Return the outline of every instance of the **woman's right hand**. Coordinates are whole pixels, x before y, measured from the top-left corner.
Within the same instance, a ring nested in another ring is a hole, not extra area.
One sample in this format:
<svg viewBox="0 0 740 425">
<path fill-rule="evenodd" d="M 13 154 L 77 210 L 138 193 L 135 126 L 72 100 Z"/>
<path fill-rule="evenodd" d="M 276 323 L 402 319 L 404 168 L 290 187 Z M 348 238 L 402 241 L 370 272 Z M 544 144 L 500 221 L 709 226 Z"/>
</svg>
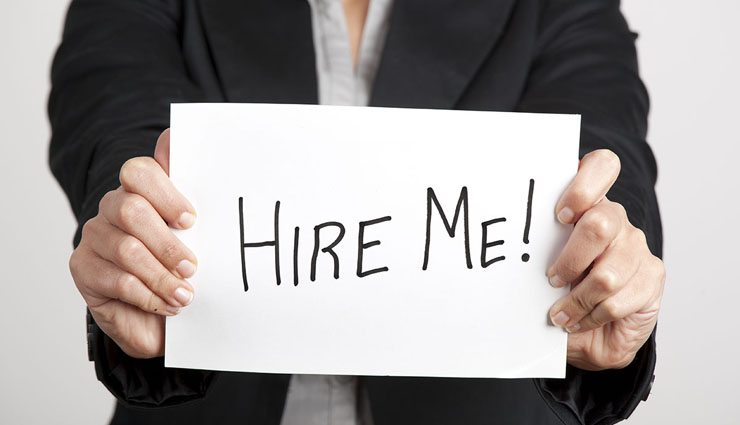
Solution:
<svg viewBox="0 0 740 425">
<path fill-rule="evenodd" d="M 184 229 L 192 226 L 195 220 L 195 209 L 175 188 L 169 177 L 169 130 L 165 130 L 158 139 L 154 157 L 139 157 L 128 160 L 120 170 L 121 187 L 107 193 L 100 202 L 98 215 L 85 223 L 80 243 L 71 256 L 69 264 L 74 281 L 99 327 L 129 355 L 136 358 L 149 358 L 164 355 L 164 316 L 174 315 L 193 300 L 193 287 L 185 280 L 195 273 L 197 261 L 194 255 L 173 233 L 170 228 Z"/>
</svg>

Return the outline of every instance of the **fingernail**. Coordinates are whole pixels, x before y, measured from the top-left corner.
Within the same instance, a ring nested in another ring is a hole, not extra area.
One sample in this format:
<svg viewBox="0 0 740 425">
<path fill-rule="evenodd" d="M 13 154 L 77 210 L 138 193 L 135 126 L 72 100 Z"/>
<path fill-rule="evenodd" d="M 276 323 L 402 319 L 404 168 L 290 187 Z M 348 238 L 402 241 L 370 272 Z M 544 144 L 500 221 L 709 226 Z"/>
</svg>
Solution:
<svg viewBox="0 0 740 425">
<path fill-rule="evenodd" d="M 565 207 L 560 210 L 560 211 L 557 216 L 558 220 L 563 224 L 570 224 L 572 221 L 574 217 L 574 213 L 570 208 L 566 207 Z"/>
<path fill-rule="evenodd" d="M 167 306 L 166 310 L 169 315 L 177 315 L 181 311 L 181 307 Z"/>
<path fill-rule="evenodd" d="M 579 329 L 580 331 L 581 325 L 578 323 L 576 323 L 566 328 L 566 331 L 569 333 L 573 333 L 578 331 Z"/>
<path fill-rule="evenodd" d="M 181 287 L 176 290 L 174 295 L 177 301 L 183 306 L 189 305 L 193 298 L 193 293 L 190 291 L 184 288 Z"/>
<path fill-rule="evenodd" d="M 566 285 L 566 282 L 563 280 L 557 275 L 554 275 L 550 276 L 549 281 L 550 285 L 555 288 L 560 288 Z"/>
<path fill-rule="evenodd" d="M 554 325 L 562 327 L 570 320 L 569 316 L 563 311 L 561 311 L 552 317 L 552 321 Z"/>
<path fill-rule="evenodd" d="M 189 278 L 194 275 L 196 270 L 196 266 L 191 262 L 187 260 L 183 260 L 176 266 L 176 270 L 182 278 Z"/>
<path fill-rule="evenodd" d="M 183 229 L 187 229 L 193 226 L 195 222 L 195 216 L 192 214 L 188 212 L 184 212 L 180 217 L 178 221 L 178 225 Z"/>
</svg>

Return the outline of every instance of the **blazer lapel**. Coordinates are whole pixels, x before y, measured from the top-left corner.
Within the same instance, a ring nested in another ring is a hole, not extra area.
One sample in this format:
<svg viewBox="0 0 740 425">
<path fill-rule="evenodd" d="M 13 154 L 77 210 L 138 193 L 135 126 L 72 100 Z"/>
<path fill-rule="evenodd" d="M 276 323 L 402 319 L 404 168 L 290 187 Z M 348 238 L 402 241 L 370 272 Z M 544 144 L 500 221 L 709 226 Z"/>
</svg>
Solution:
<svg viewBox="0 0 740 425">
<path fill-rule="evenodd" d="M 371 106 L 418 107 L 448 109 L 453 108 L 478 69 L 496 44 L 511 14 L 515 0 L 471 0 L 463 2 L 456 0 L 395 0 L 392 13 L 390 26 L 380 65 L 375 80 Z"/>
<path fill-rule="evenodd" d="M 370 104 L 376 106 L 416 107 L 452 109 L 478 69 L 496 44 L 510 16 L 515 0 L 472 0 L 465 2 L 454 0 L 395 0 L 389 29 Z M 307 0 L 201 0 L 199 4 L 207 37 L 214 63 L 228 102 L 318 103 L 318 96 L 310 10 Z"/>
<path fill-rule="evenodd" d="M 199 5 L 205 31 L 215 67 L 228 102 L 314 103 L 318 102 L 315 61 L 312 33 L 310 8 L 307 0 L 200 0 Z"/>
</svg>

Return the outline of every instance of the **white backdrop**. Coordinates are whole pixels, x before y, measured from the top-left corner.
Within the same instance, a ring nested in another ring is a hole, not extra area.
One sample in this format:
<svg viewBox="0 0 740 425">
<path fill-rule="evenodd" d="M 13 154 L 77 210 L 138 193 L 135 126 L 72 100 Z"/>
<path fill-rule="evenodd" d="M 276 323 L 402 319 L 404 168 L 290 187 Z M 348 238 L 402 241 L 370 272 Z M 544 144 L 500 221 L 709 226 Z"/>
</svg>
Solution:
<svg viewBox="0 0 740 425">
<path fill-rule="evenodd" d="M 740 173 L 736 164 L 740 154 L 737 126 L 740 94 L 740 27 L 736 23 L 740 5 L 736 0 L 672 1 L 624 0 L 623 8 L 633 29 L 640 33 L 639 46 L 643 73 L 653 100 L 650 139 L 660 163 L 659 197 L 664 221 L 668 280 L 659 327 L 659 361 L 656 380 L 650 400 L 640 406 L 628 423 L 632 425 L 663 423 L 688 424 L 702 423 L 723 424 L 739 423 L 736 404 L 740 351 L 734 313 L 740 294 L 740 278 L 730 270 L 738 250 L 740 206 Z M 0 423 L 47 424 L 98 424 L 107 422 L 114 401 L 95 379 L 92 364 L 86 361 L 83 303 L 66 270 L 74 223 L 65 198 L 50 174 L 45 160 L 49 133 L 45 112 L 50 58 L 59 38 L 66 2 L 61 0 L 3 1 L 0 16 L 0 218 L 0 271 Z"/>
</svg>

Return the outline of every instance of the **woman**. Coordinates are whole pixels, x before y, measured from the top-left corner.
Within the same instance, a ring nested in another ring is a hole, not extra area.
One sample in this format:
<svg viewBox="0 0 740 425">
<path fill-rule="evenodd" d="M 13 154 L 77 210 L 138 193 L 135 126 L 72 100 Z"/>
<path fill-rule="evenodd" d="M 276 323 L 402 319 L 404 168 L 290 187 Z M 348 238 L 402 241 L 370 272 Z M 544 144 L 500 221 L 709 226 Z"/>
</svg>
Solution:
<svg viewBox="0 0 740 425">
<path fill-rule="evenodd" d="M 69 10 L 62 43 L 54 61 L 49 108 L 53 131 L 50 153 L 52 170 L 67 194 L 80 224 L 70 265 L 77 286 L 88 305 L 90 352 L 98 377 L 119 400 L 113 423 L 155 423 L 354 424 L 613 423 L 628 416 L 649 391 L 655 360 L 654 331 L 664 282 L 660 220 L 654 190 L 657 166 L 645 140 L 648 99 L 637 70 L 633 38 L 614 0 L 497 0 L 470 2 L 414 0 L 255 0 L 251 1 L 141 0 L 75 0 Z M 291 376 L 164 369 L 162 359 L 165 316 L 177 314 L 197 296 L 186 280 L 196 272 L 197 259 L 168 229 L 192 226 L 197 213 L 167 178 L 169 103 L 201 101 L 314 103 L 582 114 L 581 162 L 577 175 L 554 209 L 559 221 L 576 225 L 567 245 L 547 273 L 553 286 L 574 285 L 569 295 L 555 303 L 549 313 L 551 322 L 569 331 L 567 379 L 522 380 Z"/>
</svg>

